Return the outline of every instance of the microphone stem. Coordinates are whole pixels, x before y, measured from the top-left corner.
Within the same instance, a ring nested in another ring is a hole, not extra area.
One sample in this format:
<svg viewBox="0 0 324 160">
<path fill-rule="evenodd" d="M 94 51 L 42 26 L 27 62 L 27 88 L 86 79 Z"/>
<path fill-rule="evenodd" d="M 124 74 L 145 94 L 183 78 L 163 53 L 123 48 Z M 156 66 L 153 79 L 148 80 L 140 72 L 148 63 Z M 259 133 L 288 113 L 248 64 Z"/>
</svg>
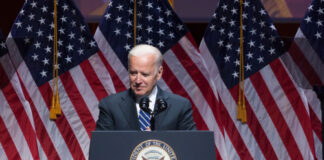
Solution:
<svg viewBox="0 0 324 160">
<path fill-rule="evenodd" d="M 155 116 L 153 114 L 150 120 L 151 125 L 151 129 L 152 131 L 155 130 Z"/>
</svg>

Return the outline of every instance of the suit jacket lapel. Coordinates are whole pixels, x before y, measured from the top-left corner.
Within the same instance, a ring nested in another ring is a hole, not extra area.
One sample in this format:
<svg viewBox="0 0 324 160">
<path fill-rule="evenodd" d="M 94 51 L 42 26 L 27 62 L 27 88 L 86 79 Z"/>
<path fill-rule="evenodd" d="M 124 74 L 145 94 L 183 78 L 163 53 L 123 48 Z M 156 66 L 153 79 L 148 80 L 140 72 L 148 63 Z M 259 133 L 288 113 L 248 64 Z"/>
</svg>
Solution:
<svg viewBox="0 0 324 160">
<path fill-rule="evenodd" d="M 168 111 L 169 111 L 168 107 L 165 111 L 158 113 L 156 117 L 155 118 L 155 125 L 156 123 L 155 129 L 158 130 L 163 123 L 164 118 L 166 117 Z M 168 96 L 158 85 L 158 91 L 156 99 L 157 101 L 159 98 L 163 98 L 166 102 L 168 98 Z M 159 109 L 158 108 L 157 103 L 155 103 L 154 111 L 155 110 Z"/>
<path fill-rule="evenodd" d="M 122 100 L 119 105 L 121 109 L 124 114 L 125 118 L 127 121 L 129 125 L 132 130 L 139 130 L 139 122 L 138 118 L 137 113 L 135 102 L 130 89 L 129 90 L 122 98 Z"/>
</svg>

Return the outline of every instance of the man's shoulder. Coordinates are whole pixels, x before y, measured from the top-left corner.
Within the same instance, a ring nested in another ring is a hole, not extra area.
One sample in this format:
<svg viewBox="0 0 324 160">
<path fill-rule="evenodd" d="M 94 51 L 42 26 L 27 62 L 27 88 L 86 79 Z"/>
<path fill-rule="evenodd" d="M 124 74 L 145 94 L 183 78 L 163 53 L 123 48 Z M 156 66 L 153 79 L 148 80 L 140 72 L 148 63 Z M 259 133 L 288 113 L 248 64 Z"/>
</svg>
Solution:
<svg viewBox="0 0 324 160">
<path fill-rule="evenodd" d="M 128 92 L 128 90 L 127 90 L 117 93 L 112 94 L 108 96 L 107 96 L 100 101 L 100 103 L 116 102 L 117 101 L 121 100 L 121 98 L 127 96 Z"/>
<path fill-rule="evenodd" d="M 188 99 L 184 97 L 174 93 L 172 93 L 168 91 L 163 91 L 163 94 L 167 96 L 168 98 L 169 99 L 178 101 L 182 102 L 189 101 Z"/>
</svg>

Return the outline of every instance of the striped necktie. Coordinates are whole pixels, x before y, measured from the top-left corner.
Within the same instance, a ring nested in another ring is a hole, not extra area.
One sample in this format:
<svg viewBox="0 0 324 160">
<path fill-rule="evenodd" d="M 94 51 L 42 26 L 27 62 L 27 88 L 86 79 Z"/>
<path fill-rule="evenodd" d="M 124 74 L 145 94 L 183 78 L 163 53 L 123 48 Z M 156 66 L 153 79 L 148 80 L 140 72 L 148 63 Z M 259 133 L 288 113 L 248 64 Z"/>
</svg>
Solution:
<svg viewBox="0 0 324 160">
<path fill-rule="evenodd" d="M 145 131 L 146 127 L 150 127 L 151 126 L 150 121 L 150 117 L 149 113 L 145 112 L 141 109 L 140 109 L 139 113 L 139 117 L 140 127 L 142 131 Z"/>
</svg>

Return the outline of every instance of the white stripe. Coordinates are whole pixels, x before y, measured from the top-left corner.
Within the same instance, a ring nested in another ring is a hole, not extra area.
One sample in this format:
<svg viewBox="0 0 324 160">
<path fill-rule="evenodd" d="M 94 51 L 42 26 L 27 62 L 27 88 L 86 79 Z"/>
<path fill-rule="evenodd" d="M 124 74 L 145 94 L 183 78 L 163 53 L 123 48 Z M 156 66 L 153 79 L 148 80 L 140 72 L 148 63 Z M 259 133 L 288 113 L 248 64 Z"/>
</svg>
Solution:
<svg viewBox="0 0 324 160">
<path fill-rule="evenodd" d="M 35 106 L 35 107 L 37 111 L 38 112 L 33 114 L 38 114 L 42 121 L 48 134 L 50 137 L 61 159 L 63 157 L 66 159 L 72 159 L 72 155 L 71 155 L 67 146 L 60 132 L 55 123 L 49 119 L 49 111 L 46 104 L 43 99 L 41 94 L 38 89 L 38 88 L 33 79 L 28 69 L 28 68 L 24 62 L 20 63 L 17 64 L 17 61 L 14 61 L 16 65 L 19 65 L 19 69 L 18 67 L 17 70 L 22 80 L 23 78 L 23 84 L 26 88 L 28 93 L 30 96 L 32 101 Z M 9 48 L 7 49 L 11 50 L 9 54 L 15 55 L 17 59 L 21 59 L 19 51 L 13 39 L 9 39 L 7 40 Z"/>
<path fill-rule="evenodd" d="M 312 88 L 311 84 L 309 82 L 300 69 L 295 63 L 290 54 L 286 53 L 280 57 L 281 59 L 284 63 L 286 67 L 294 78 L 294 80 L 298 85 L 299 86 L 303 88 Z"/>
<path fill-rule="evenodd" d="M 272 148 L 279 159 L 290 159 L 289 155 L 283 143 L 284 142 L 279 139 L 281 139 L 279 134 L 274 124 L 273 125 L 273 121 L 265 108 L 265 107 L 250 80 L 251 79 L 246 79 L 245 82 L 245 95 L 255 115 L 263 129 L 263 130 L 267 137 L 270 143 Z"/>
<path fill-rule="evenodd" d="M 311 45 L 310 45 L 308 41 L 305 37 L 303 33 L 299 28 L 294 39 L 295 42 L 299 47 L 301 51 L 308 61 L 313 67 L 314 70 L 320 78 L 320 79 L 323 85 L 324 81 L 324 72 L 323 67 L 324 69 L 324 64 L 318 56 L 315 50 L 314 51 Z"/>
<path fill-rule="evenodd" d="M 8 78 L 9 79 L 16 94 L 22 104 L 30 122 L 33 128 L 34 131 L 35 129 L 34 122 L 31 109 L 29 104 L 24 95 L 23 96 L 23 91 L 21 87 L 21 83 L 20 82 L 17 74 L 15 70 L 15 68 L 11 62 L 10 58 L 9 57 L 7 53 L 5 56 L 0 57 L 0 64 L 6 73 Z"/>
<path fill-rule="evenodd" d="M 79 143 L 80 147 L 83 152 L 83 156 L 86 157 L 88 156 L 90 140 L 90 137 L 89 137 L 85 128 L 78 114 L 74 108 L 78 106 L 73 106 L 73 105 L 70 100 L 68 95 L 65 90 L 65 88 L 61 85 L 63 85 L 60 79 L 59 80 L 59 93 L 62 112 L 65 114 L 65 117 L 69 124 L 76 138 L 76 139 Z M 72 82 L 75 83 L 75 82 L 76 81 Z M 77 68 L 79 67 L 74 67 Z"/>
<path fill-rule="evenodd" d="M 109 95 L 115 93 L 116 93 L 115 87 L 114 87 L 112 79 L 109 72 L 108 71 L 105 67 L 103 67 L 104 65 L 100 58 L 98 54 L 95 54 L 89 58 L 89 61 L 99 79 L 101 83 L 104 87 L 106 91 Z"/>
<path fill-rule="evenodd" d="M 314 140 L 315 146 L 315 153 L 318 160 L 323 159 L 323 155 L 322 148 L 323 147 L 321 142 L 320 140 L 314 132 L 313 133 Z"/>
<path fill-rule="evenodd" d="M 233 98 L 231 94 L 224 83 L 222 79 L 221 81 L 215 81 L 218 92 L 223 94 L 219 94 L 220 98 L 221 98 L 224 104 L 226 109 L 230 116 L 232 121 L 240 134 L 243 140 L 243 141 L 252 157 L 253 157 L 256 155 L 263 156 L 262 152 L 258 146 L 257 148 L 258 145 L 255 139 L 250 137 L 254 137 L 249 128 L 248 125 L 243 124 L 239 121 L 236 119 L 237 109 L 237 104 L 235 100 Z M 264 159 L 264 157 L 260 157 L 258 158 Z"/>
<path fill-rule="evenodd" d="M 275 75 L 269 65 L 261 69 L 260 72 L 272 96 L 276 101 L 275 102 L 278 106 L 281 113 L 286 122 L 301 153 L 304 159 L 312 159 L 314 158 L 311 152 L 307 139 L 299 120 L 293 109 L 293 106 L 291 105 L 289 100 L 285 93 L 282 89 Z"/>
<path fill-rule="evenodd" d="M 99 101 L 96 96 L 84 74 L 80 66 L 76 66 L 69 71 L 74 83 L 76 86 L 83 100 L 84 100 L 89 111 L 92 116 L 92 118 L 94 121 L 98 118 L 99 112 L 99 110 L 98 105 Z M 73 104 L 70 104 L 72 108 L 76 107 L 78 106 L 75 106 L 73 107 Z M 66 87 L 68 90 L 69 86 L 68 86 L 63 86 Z M 70 101 L 68 98 L 66 99 Z M 67 93 L 66 96 L 68 96 Z M 74 112 L 76 112 L 75 109 Z"/>
<path fill-rule="evenodd" d="M 140 114 L 141 120 L 140 118 L 140 123 L 144 126 L 149 126 L 150 123 L 143 117 L 144 116 Z M 144 123 L 145 123 L 145 124 L 144 125 Z"/>
<path fill-rule="evenodd" d="M 4 122 L 14 144 L 21 158 L 29 159 L 33 159 L 30 149 L 22 131 L 17 120 L 8 103 L 1 89 L 0 94 L 0 102 L 4 103 L 1 106 L 0 118 L 4 121 Z"/>
<path fill-rule="evenodd" d="M 174 74 L 176 77 L 188 94 L 197 108 L 207 126 L 210 130 L 214 131 L 215 139 L 215 143 L 218 150 L 222 158 L 223 159 L 227 159 L 226 153 L 223 146 L 225 146 L 224 141 L 223 134 L 222 136 L 221 131 L 216 121 L 212 111 L 210 108 L 215 106 L 209 106 L 205 99 L 200 90 L 195 84 L 195 83 L 184 68 L 175 55 L 171 50 L 168 50 L 163 56 L 166 64 Z"/>
<path fill-rule="evenodd" d="M 307 98 L 309 104 L 310 104 L 309 108 L 310 106 L 319 120 L 321 123 L 322 121 L 322 117 L 321 112 L 322 114 L 321 104 L 320 100 L 318 98 L 316 93 L 311 89 L 305 89 L 304 91 Z"/>
<path fill-rule="evenodd" d="M 3 147 L 1 143 L 0 144 L 0 159 L 3 160 L 8 160 L 8 157 L 7 157 Z"/>
<path fill-rule="evenodd" d="M 47 160 L 48 158 L 43 149 L 38 139 L 37 138 L 37 143 L 38 149 L 39 153 L 38 151 L 40 159 L 41 160 Z"/>
<path fill-rule="evenodd" d="M 256 155 L 256 154 L 261 155 L 263 156 L 263 155 L 259 147 L 255 147 L 258 146 L 258 145 L 254 138 L 251 139 L 251 137 L 254 137 L 247 125 L 242 125 L 241 122 L 237 121 L 236 118 L 237 109 L 237 105 L 231 94 L 228 90 L 220 76 L 218 68 L 216 64 L 203 39 L 200 45 L 200 51 L 208 67 L 208 68 L 210 75 L 216 86 L 217 92 L 221 94 L 218 95 L 223 102 L 227 111 L 231 117 L 232 122 L 234 123 L 244 142 L 252 157 Z M 233 154 L 238 154 L 236 153 L 235 153 L 227 147 L 227 151 L 230 157 L 233 157 Z M 232 143 L 227 141 L 226 141 L 226 143 Z M 245 141 L 249 140 L 249 142 Z M 228 144 L 225 145 L 228 146 Z"/>
<path fill-rule="evenodd" d="M 228 153 L 227 152 L 228 159 L 225 160 L 239 160 L 240 158 L 235 148 L 231 142 L 230 138 L 228 136 L 227 132 L 225 132 L 225 144 L 226 150 Z"/>
<path fill-rule="evenodd" d="M 197 50 L 194 46 L 189 40 L 186 35 L 185 37 L 181 38 L 179 42 L 178 42 L 190 58 L 197 67 L 199 69 L 200 73 L 202 73 L 207 81 L 209 81 L 211 88 L 212 89 L 215 94 L 216 92 L 216 88 L 214 84 L 211 80 L 209 73 L 207 69 L 208 69 L 207 65 L 204 60 L 202 56 Z"/>
<path fill-rule="evenodd" d="M 128 72 L 126 69 L 123 65 L 118 57 L 109 44 L 100 30 L 100 28 L 98 27 L 94 36 L 99 48 L 102 52 L 104 56 L 109 63 L 110 65 L 119 77 L 119 78 L 128 89 L 129 86 Z"/>
</svg>

